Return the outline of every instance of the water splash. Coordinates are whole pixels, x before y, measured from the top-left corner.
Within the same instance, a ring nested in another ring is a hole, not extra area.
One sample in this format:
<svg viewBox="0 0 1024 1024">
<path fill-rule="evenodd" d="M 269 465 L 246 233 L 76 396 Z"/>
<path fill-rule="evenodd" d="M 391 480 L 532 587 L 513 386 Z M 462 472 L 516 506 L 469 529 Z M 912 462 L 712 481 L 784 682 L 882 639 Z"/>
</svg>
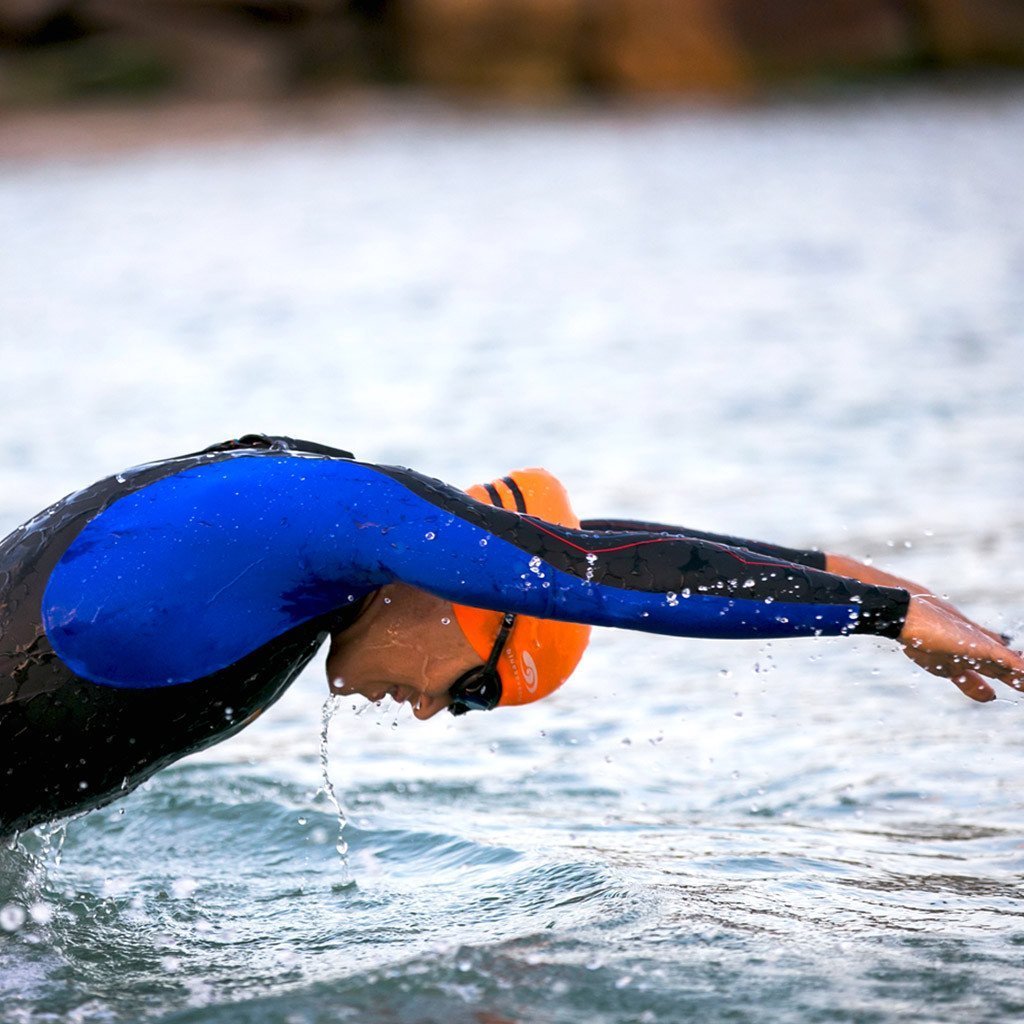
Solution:
<svg viewBox="0 0 1024 1024">
<path fill-rule="evenodd" d="M 348 845 L 344 837 L 344 831 L 347 819 L 338 799 L 329 771 L 329 756 L 328 747 L 330 723 L 343 705 L 344 699 L 340 695 L 332 694 L 323 702 L 321 718 L 322 724 L 319 749 L 319 757 L 322 775 L 322 784 L 318 792 L 322 791 L 334 807 L 337 815 L 338 825 L 338 834 L 336 849 L 342 862 L 343 874 L 342 881 L 347 884 L 352 881 L 348 861 Z"/>
<path fill-rule="evenodd" d="M 73 821 L 84 817 L 87 812 L 80 812 L 60 820 L 43 824 L 35 827 L 34 831 L 41 844 L 38 850 L 33 856 L 40 867 L 44 869 L 51 861 L 54 868 L 60 868 L 69 824 Z"/>
</svg>

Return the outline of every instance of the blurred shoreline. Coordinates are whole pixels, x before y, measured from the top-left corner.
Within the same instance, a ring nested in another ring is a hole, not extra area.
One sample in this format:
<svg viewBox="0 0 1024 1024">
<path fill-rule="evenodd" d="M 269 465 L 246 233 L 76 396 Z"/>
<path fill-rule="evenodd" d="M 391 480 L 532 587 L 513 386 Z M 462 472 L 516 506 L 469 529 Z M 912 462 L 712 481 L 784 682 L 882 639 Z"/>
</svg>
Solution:
<svg viewBox="0 0 1024 1024">
<path fill-rule="evenodd" d="M 0 112 L 115 99 L 275 103 L 370 89 L 422 90 L 442 96 L 550 105 L 590 98 L 719 97 L 743 100 L 797 84 L 808 87 L 891 80 L 914 81 L 967 71 L 1024 70 L 1024 5 L 1018 0 L 771 0 L 520 0 L 37 0 L 0 0 Z"/>
</svg>

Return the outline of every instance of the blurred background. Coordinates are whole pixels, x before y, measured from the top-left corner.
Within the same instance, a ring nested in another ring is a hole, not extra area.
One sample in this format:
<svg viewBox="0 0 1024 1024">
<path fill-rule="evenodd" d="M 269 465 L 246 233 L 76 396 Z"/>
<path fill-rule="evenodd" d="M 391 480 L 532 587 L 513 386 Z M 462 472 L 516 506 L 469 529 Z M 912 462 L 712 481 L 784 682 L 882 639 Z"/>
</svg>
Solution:
<svg viewBox="0 0 1024 1024">
<path fill-rule="evenodd" d="M 306 437 L 468 485 L 519 465 L 544 464 L 563 478 L 581 514 L 631 516 L 852 553 L 948 593 L 971 614 L 1022 639 L 1024 608 L 1024 5 L 1018 0 L 384 0 L 248 3 L 153 0 L 0 0 L 0 535 L 65 494 L 125 467 L 256 430 Z M 323 665 L 318 659 L 273 709 L 232 741 L 174 766 L 108 809 L 0 850 L 0 1019 L 7 1022 L 378 1022 L 648 1024 L 659 1022 L 999 1022 L 1024 1018 L 1024 810 L 1021 706 L 1012 692 L 981 708 L 871 638 L 783 643 L 689 641 L 604 630 L 569 685 L 533 708 L 417 724 L 401 709 L 343 705 L 332 718 L 326 767 L 349 814 L 347 865 L 337 853 L 338 818 L 321 785 Z"/>
<path fill-rule="evenodd" d="M 618 96 L 699 92 L 737 94 L 796 79 L 920 74 L 925 71 L 1024 66 L 1024 7 L 1019 0 L 777 0 L 770 4 L 749 0 L 5 0 L 0 6 L 0 99 L 9 104 L 64 100 L 102 93 L 130 96 L 184 94 L 214 98 L 267 98 L 361 84 L 412 84 L 482 95 L 555 101 L 590 92 Z"/>
</svg>

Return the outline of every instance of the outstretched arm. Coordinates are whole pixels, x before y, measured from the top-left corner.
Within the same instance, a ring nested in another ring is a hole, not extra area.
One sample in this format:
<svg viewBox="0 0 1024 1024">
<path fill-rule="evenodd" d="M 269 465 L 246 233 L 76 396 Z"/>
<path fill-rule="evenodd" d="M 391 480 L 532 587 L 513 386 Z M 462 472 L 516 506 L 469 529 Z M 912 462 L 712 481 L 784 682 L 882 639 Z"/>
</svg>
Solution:
<svg viewBox="0 0 1024 1024">
<path fill-rule="evenodd" d="M 910 659 L 930 673 L 949 679 L 967 696 L 980 702 L 995 700 L 996 692 L 984 677 L 995 678 L 1017 689 L 1024 689 L 1024 661 L 1019 653 L 1009 649 L 1009 637 L 984 628 L 970 619 L 948 601 L 933 594 L 929 588 L 837 553 L 787 548 L 759 541 L 711 533 L 673 525 L 619 519 L 585 520 L 582 528 L 601 531 L 626 530 L 697 538 L 776 557 L 876 586 L 904 590 L 910 595 L 907 618 L 897 639 Z"/>
<path fill-rule="evenodd" d="M 391 467 L 374 467 L 403 485 L 414 496 L 455 516 L 457 531 L 437 532 L 436 555 L 453 545 L 448 557 L 457 558 L 461 567 L 458 591 L 437 575 L 437 560 L 391 562 L 398 578 L 458 602 L 552 618 L 683 636 L 742 638 L 869 633 L 897 638 L 910 600 L 906 591 L 863 583 L 823 572 L 824 556 L 769 545 L 733 546 L 719 535 L 691 536 L 676 529 L 625 520 L 588 520 L 576 531 L 478 502 L 461 492 L 407 470 Z M 802 565 L 778 555 L 806 556 Z"/>
</svg>

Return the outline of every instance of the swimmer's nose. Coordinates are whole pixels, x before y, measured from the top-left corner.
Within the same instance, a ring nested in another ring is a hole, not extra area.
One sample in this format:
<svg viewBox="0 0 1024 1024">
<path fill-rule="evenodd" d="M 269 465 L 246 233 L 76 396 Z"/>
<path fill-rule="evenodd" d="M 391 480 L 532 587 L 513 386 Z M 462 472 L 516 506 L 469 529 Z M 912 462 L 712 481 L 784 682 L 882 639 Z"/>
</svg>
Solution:
<svg viewBox="0 0 1024 1024">
<path fill-rule="evenodd" d="M 449 700 L 447 694 L 434 696 L 423 694 L 416 703 L 413 709 L 413 713 L 416 718 L 421 721 L 426 721 L 447 707 Z"/>
</svg>

